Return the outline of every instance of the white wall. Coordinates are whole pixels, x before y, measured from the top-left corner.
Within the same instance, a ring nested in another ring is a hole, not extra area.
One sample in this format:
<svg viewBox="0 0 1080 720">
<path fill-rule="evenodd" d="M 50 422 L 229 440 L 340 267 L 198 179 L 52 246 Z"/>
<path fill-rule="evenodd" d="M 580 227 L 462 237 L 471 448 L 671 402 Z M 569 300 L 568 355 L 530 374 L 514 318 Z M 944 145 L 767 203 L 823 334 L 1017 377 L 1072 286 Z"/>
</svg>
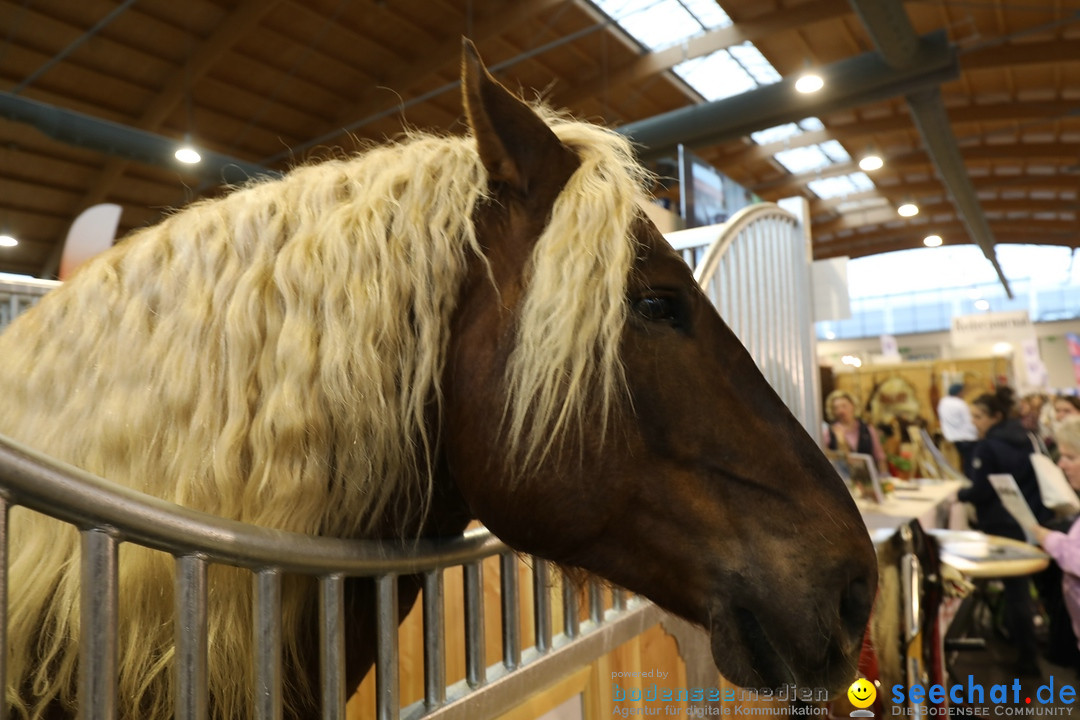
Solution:
<svg viewBox="0 0 1080 720">
<path fill-rule="evenodd" d="M 1080 319 L 1048 323 L 1036 323 L 1034 327 L 1039 343 L 1040 353 L 1048 372 L 1050 389 L 1078 388 L 1064 335 L 1069 332 L 1080 334 Z M 906 360 L 918 360 L 989 357 L 994 354 L 992 345 L 964 347 L 952 347 L 949 331 L 943 332 L 896 335 L 901 355 Z M 841 357 L 849 354 L 858 356 L 867 364 L 881 359 L 881 345 L 879 337 L 848 340 L 817 340 L 817 352 L 819 364 L 835 367 L 841 367 Z M 1013 352 L 1018 356 L 1020 349 L 1015 348 Z"/>
</svg>

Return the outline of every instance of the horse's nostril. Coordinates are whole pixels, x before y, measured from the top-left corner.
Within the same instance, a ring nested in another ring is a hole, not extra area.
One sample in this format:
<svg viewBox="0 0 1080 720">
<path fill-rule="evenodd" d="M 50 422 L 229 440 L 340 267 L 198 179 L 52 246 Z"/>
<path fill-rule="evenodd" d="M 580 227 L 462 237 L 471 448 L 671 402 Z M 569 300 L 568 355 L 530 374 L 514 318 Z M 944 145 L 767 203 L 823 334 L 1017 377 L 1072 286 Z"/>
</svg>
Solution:
<svg viewBox="0 0 1080 720">
<path fill-rule="evenodd" d="M 870 612 L 872 600 L 870 587 L 870 583 L 863 577 L 857 577 L 850 581 L 841 593 L 839 610 L 842 627 L 851 641 L 861 643 Z"/>
</svg>

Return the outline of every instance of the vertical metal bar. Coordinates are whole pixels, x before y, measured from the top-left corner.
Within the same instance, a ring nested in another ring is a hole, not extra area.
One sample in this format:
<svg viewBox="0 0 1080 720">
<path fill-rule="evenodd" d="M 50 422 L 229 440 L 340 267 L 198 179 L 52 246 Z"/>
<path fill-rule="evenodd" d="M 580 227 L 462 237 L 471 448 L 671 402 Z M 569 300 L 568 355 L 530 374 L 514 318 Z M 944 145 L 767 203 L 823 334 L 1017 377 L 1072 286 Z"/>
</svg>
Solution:
<svg viewBox="0 0 1080 720">
<path fill-rule="evenodd" d="M 590 619 L 594 624 L 598 624 L 602 623 L 604 618 L 603 595 L 603 590 L 600 584 L 595 578 L 591 578 L 589 582 L 589 597 Z"/>
<path fill-rule="evenodd" d="M 579 634 L 580 627 L 579 616 L 579 607 L 577 589 L 564 572 L 561 576 L 564 633 L 567 638 L 576 638 Z"/>
<path fill-rule="evenodd" d="M 548 562 L 544 560 L 533 556 L 533 578 L 535 645 L 537 652 L 541 654 L 546 653 L 552 647 L 552 624 L 550 600 L 550 572 Z"/>
<path fill-rule="evenodd" d="M 320 613 L 320 678 L 323 720 L 344 720 L 346 713 L 345 664 L 345 646 L 344 577 L 338 573 L 319 577 Z"/>
<path fill-rule="evenodd" d="M 0 497 L 0 688 L 6 688 L 7 658 L 8 590 L 7 586 L 8 550 L 8 532 L 9 504 L 6 498 Z M 8 720 L 8 702 L 0 702 L 0 720 Z"/>
<path fill-rule="evenodd" d="M 376 659 L 376 720 L 398 720 L 400 711 L 399 701 L 398 646 L 398 592 L 397 577 L 393 575 L 381 575 L 376 578 L 376 620 L 377 636 Z"/>
<path fill-rule="evenodd" d="M 500 571 L 503 647 L 503 662 L 506 668 L 512 670 L 521 665 L 520 608 L 520 599 L 517 555 L 513 553 L 505 553 L 500 556 Z"/>
<path fill-rule="evenodd" d="M 281 720 L 283 712 L 282 686 L 281 573 L 274 569 L 266 569 L 256 572 L 254 579 L 254 622 L 253 626 L 255 659 L 255 710 L 257 720 Z"/>
<path fill-rule="evenodd" d="M 466 681 L 471 688 L 479 687 L 486 682 L 486 656 L 484 622 L 482 574 L 482 566 L 480 562 L 464 564 L 464 600 L 466 619 Z"/>
<path fill-rule="evenodd" d="M 429 711 L 439 707 L 446 702 L 444 595 L 444 578 L 442 568 L 426 572 L 424 576 L 423 601 L 424 655 L 425 699 L 426 705 Z"/>
<path fill-rule="evenodd" d="M 81 720 L 108 720 L 116 717 L 118 596 L 118 540 L 106 531 L 99 529 L 81 531 L 81 630 L 79 656 L 79 716 Z"/>
<path fill-rule="evenodd" d="M 177 720 L 200 720 L 208 716 L 208 680 L 207 563 L 205 557 L 194 555 L 176 556 L 175 577 L 176 586 L 175 605 L 176 618 L 175 633 L 176 654 L 175 661 L 176 678 L 175 709 Z"/>
<path fill-rule="evenodd" d="M 620 612 L 626 610 L 626 591 L 620 588 L 616 588 L 612 587 L 612 604 L 613 610 Z"/>
</svg>

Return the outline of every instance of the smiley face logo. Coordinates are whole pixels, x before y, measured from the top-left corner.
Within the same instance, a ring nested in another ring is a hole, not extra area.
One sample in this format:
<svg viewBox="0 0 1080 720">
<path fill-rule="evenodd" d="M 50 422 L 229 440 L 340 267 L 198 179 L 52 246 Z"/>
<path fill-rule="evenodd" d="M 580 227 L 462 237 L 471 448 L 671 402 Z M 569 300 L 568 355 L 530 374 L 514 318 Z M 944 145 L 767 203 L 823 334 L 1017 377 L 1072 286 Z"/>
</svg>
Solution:
<svg viewBox="0 0 1080 720">
<path fill-rule="evenodd" d="M 859 708 L 866 708 L 872 704 L 876 698 L 876 688 L 872 683 L 863 678 L 858 678 L 849 688 L 847 694 L 849 700 L 854 707 Z"/>
</svg>

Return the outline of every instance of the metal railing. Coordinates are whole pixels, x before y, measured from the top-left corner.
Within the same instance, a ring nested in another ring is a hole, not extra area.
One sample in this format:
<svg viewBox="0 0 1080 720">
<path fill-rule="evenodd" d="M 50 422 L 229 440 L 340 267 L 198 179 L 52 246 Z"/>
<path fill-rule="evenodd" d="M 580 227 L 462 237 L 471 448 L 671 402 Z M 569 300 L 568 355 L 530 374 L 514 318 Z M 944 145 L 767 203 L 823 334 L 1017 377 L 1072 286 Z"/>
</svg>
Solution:
<svg viewBox="0 0 1080 720">
<path fill-rule="evenodd" d="M 517 555 L 482 527 L 446 541 L 414 540 L 399 545 L 315 537 L 261 528 L 195 511 L 116 485 L 0 436 L 0 686 L 6 686 L 8 519 L 11 506 L 24 506 L 80 528 L 82 543 L 81 628 L 78 693 L 80 717 L 104 720 L 117 717 L 117 652 L 119 545 L 132 543 L 172 554 L 176 560 L 176 719 L 205 718 L 208 712 L 207 573 L 210 564 L 224 564 L 252 570 L 255 650 L 255 718 L 265 720 L 283 717 L 281 632 L 282 576 L 287 573 L 317 576 L 319 585 L 319 656 L 322 717 L 326 720 L 345 718 L 344 578 L 374 576 L 376 612 L 376 717 L 382 720 L 430 718 L 482 720 L 508 711 L 532 691 L 589 662 L 659 622 L 662 614 L 655 606 L 612 589 L 610 609 L 605 607 L 602 589 L 593 582 L 588 589 L 588 619 L 580 622 L 576 593 L 563 582 L 563 632 L 553 636 L 549 566 L 543 560 L 533 559 L 535 647 L 521 648 Z M 414 574 L 423 575 L 424 699 L 402 709 L 399 702 L 397 577 Z M 456 564 L 464 567 L 466 679 L 446 686 L 443 570 Z M 503 658 L 490 666 L 485 658 L 482 560 L 499 554 Z M 0 704 L 0 718 L 7 718 L 7 707 Z"/>
<path fill-rule="evenodd" d="M 42 296 L 52 289 L 62 284 L 58 281 L 42 280 L 9 275 L 0 273 L 0 332 L 15 318 L 38 302 Z"/>
<path fill-rule="evenodd" d="M 814 438 L 819 434 L 818 379 L 812 310 L 810 239 L 803 222 L 795 215 L 774 203 L 758 203 L 742 209 L 721 225 L 693 229 L 672 234 L 669 238 L 673 246 L 695 270 L 695 278 L 729 326 L 747 349 L 770 384 Z"/>
</svg>

